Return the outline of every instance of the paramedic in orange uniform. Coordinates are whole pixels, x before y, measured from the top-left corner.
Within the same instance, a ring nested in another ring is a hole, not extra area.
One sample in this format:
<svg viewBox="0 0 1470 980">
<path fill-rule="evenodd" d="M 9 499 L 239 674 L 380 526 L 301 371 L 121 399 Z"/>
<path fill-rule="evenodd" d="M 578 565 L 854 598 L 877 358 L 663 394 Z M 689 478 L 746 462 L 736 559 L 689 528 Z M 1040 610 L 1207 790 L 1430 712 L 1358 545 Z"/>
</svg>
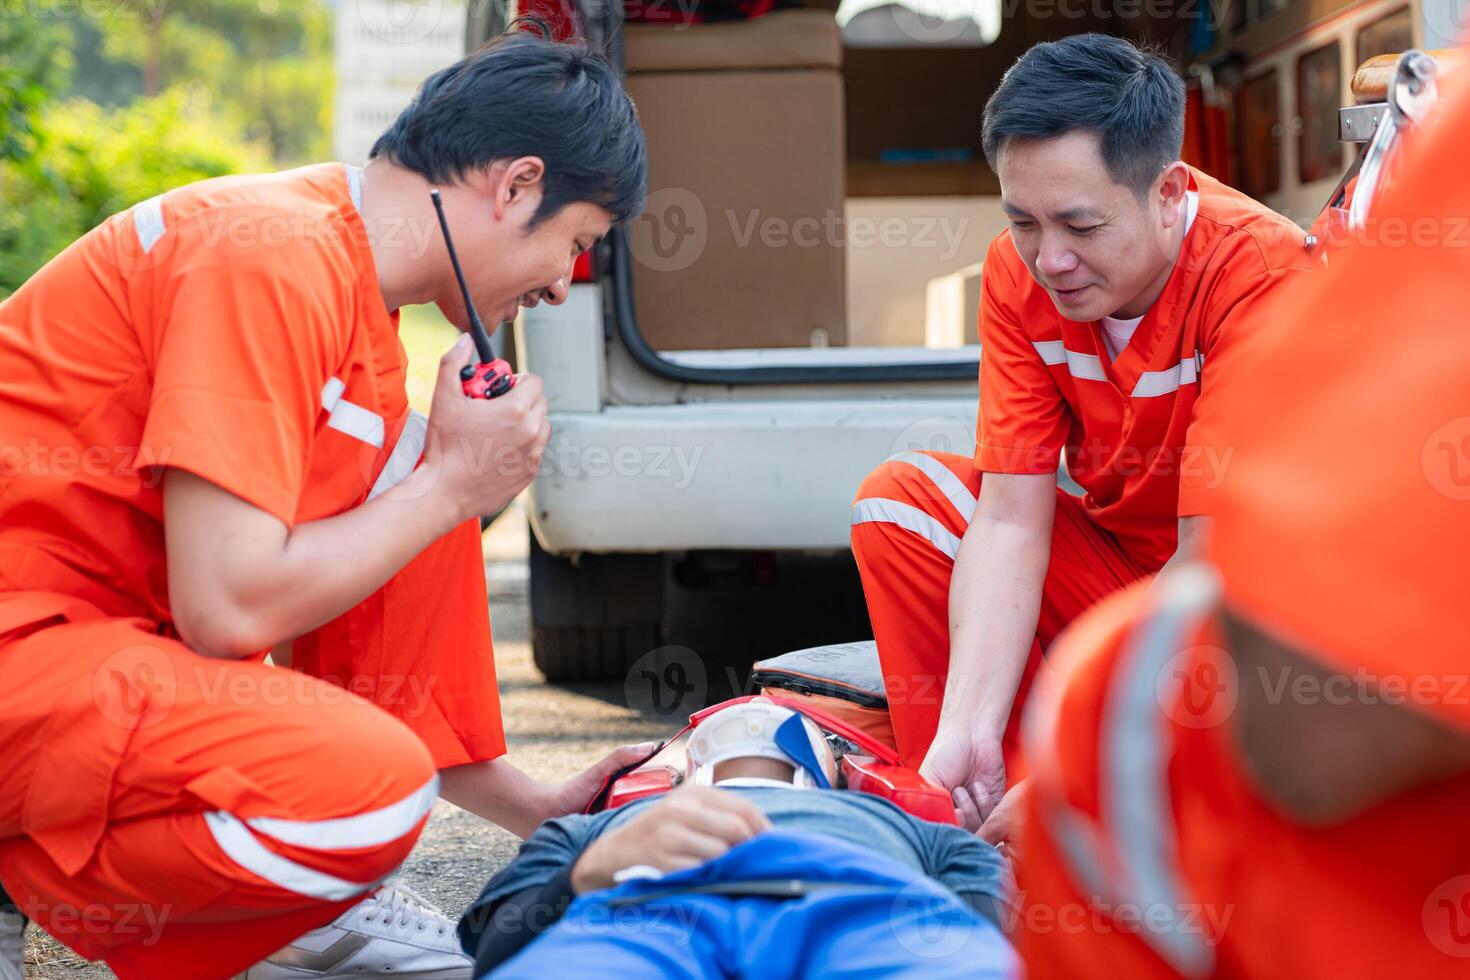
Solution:
<svg viewBox="0 0 1470 980">
<path fill-rule="evenodd" d="M 646 165 L 641 128 L 613 70 L 587 51 L 520 33 L 436 74 L 377 144 L 365 170 L 330 163 L 272 175 L 216 179 L 171 191 L 117 215 L 64 251 L 0 306 L 0 804 L 0 883 L 19 909 L 83 956 L 106 960 L 121 977 L 226 977 L 351 907 L 405 859 L 438 795 L 526 835 L 545 818 L 579 809 L 628 749 L 561 785 L 540 785 L 505 761 L 477 517 L 498 510 L 531 481 L 549 432 L 540 380 L 528 375 L 498 401 L 473 401 L 460 393 L 459 369 L 474 359 L 466 336 L 443 359 L 429 419 L 408 411 L 398 308 L 433 301 L 462 329 L 467 322 L 428 191 L 438 186 L 478 306 L 491 324 L 513 317 L 519 305 L 563 301 L 574 258 L 642 207 Z M 264 652 L 293 641 L 295 672 L 265 666 Z"/>
<path fill-rule="evenodd" d="M 1002 804 L 1018 709 L 1045 649 L 1064 626 L 1101 597 L 1156 571 L 1190 542 L 1212 510 L 1211 492 L 1230 455 L 1218 438 L 1219 396 L 1253 338 L 1238 324 L 1242 314 L 1308 262 L 1301 231 L 1284 218 L 1179 161 L 1184 115 L 1184 85 L 1165 62 L 1119 39 L 1092 34 L 1036 45 L 1011 68 L 985 108 L 983 140 L 1011 226 L 993 241 L 985 258 L 978 328 L 982 346 L 977 454 L 901 452 L 868 476 L 854 502 L 852 541 L 882 662 L 899 750 L 905 760 L 952 790 L 968 826 L 979 827 L 992 842 L 1006 838 L 1017 795 Z M 1086 494 L 1079 498 L 1058 487 L 1056 475 L 1063 454 L 1070 474 Z"/>
<path fill-rule="evenodd" d="M 1470 142 L 1470 92 L 1452 79 L 1426 129 L 1412 134 L 1399 176 L 1373 203 L 1368 226 L 1328 256 L 1329 270 L 1294 282 L 1258 311 L 1260 347 L 1245 366 L 1255 381 L 1245 397 L 1233 396 L 1226 438 L 1240 447 L 1226 475 L 1204 562 L 1164 571 L 1153 586 L 1118 594 L 1081 618 L 1061 641 L 1027 718 L 1025 748 L 1033 786 L 1025 808 L 1026 903 L 1019 935 L 1032 977 L 1463 977 L 1470 969 L 1470 648 L 1470 581 L 1463 568 L 1470 544 L 1470 338 L 1464 327 L 1470 292 L 1465 270 L 1470 192 L 1462 176 Z"/>
</svg>

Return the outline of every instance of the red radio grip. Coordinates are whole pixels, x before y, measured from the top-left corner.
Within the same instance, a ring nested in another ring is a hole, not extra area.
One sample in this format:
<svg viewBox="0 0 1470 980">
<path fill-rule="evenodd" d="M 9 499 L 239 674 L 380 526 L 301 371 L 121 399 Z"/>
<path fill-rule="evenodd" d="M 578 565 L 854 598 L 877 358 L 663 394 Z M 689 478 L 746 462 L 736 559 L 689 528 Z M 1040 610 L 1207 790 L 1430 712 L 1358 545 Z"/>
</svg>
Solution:
<svg viewBox="0 0 1470 980">
<path fill-rule="evenodd" d="M 492 399 L 505 394 L 514 387 L 515 377 L 509 363 L 502 359 L 495 360 L 474 365 L 466 365 L 461 371 L 462 389 L 467 396 L 474 398 Z"/>
</svg>

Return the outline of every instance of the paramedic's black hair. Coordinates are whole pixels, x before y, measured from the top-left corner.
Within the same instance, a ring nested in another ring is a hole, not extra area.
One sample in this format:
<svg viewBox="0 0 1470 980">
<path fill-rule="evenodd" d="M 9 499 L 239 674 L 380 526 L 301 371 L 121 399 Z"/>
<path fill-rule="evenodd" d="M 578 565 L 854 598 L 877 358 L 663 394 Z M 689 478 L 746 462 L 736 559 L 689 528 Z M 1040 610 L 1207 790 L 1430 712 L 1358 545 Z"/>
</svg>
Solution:
<svg viewBox="0 0 1470 980">
<path fill-rule="evenodd" d="M 1011 138 L 1052 138 L 1080 129 L 1100 135 L 1102 157 L 1113 179 L 1142 195 L 1167 164 L 1179 159 L 1183 143 L 1185 92 L 1183 81 L 1162 58 L 1115 37 L 1092 33 L 1034 45 L 1008 70 L 983 111 L 982 145 L 987 160 L 994 171 L 1005 141 Z"/>
<path fill-rule="evenodd" d="M 530 224 L 533 228 L 570 203 L 589 202 L 608 210 L 618 224 L 642 212 L 646 187 L 647 158 L 643 134 L 633 105 L 611 64 L 582 45 L 549 41 L 544 25 L 531 21 L 518 21 L 469 56 L 427 78 L 414 99 L 372 147 L 371 158 L 384 157 L 437 183 L 452 182 L 496 160 L 535 155 L 545 162 L 543 196 Z"/>
</svg>

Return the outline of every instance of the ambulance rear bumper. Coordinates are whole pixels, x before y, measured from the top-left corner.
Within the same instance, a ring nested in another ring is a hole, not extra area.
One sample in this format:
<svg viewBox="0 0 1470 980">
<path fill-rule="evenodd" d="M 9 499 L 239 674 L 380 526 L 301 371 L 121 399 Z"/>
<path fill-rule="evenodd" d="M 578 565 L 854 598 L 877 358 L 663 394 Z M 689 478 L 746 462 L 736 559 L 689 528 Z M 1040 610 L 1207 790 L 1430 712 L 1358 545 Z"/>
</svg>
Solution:
<svg viewBox="0 0 1470 980">
<path fill-rule="evenodd" d="M 915 449 L 973 454 L 977 405 L 973 396 L 960 397 L 608 407 L 597 413 L 552 413 L 553 436 L 530 496 L 531 523 L 544 549 L 554 554 L 585 552 L 662 552 L 700 549 L 845 550 L 848 546 L 851 502 L 865 474 L 894 454 Z"/>
</svg>

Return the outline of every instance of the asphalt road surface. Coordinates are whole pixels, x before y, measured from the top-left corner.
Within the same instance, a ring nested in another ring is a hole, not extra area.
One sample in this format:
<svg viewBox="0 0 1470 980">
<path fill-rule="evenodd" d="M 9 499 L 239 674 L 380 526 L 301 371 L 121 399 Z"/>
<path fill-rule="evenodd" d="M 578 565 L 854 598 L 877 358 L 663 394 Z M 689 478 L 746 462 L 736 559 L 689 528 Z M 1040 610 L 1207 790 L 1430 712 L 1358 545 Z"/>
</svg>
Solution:
<svg viewBox="0 0 1470 980">
<path fill-rule="evenodd" d="M 527 598 L 527 530 L 523 511 L 509 509 L 485 535 L 485 553 L 498 676 L 511 760 L 539 780 L 557 780 L 576 774 L 619 745 L 640 742 L 672 733 L 678 726 L 675 713 L 660 716 L 656 710 L 634 710 L 622 683 L 578 686 L 574 689 L 547 685 L 531 664 Z M 514 856 L 518 840 L 511 834 L 444 801 L 437 803 L 425 833 L 400 875 L 405 882 L 455 918 L 478 893 L 486 880 Z M 33 928 L 27 948 L 27 978 L 101 978 L 114 976 L 105 966 L 87 963 Z"/>
</svg>

